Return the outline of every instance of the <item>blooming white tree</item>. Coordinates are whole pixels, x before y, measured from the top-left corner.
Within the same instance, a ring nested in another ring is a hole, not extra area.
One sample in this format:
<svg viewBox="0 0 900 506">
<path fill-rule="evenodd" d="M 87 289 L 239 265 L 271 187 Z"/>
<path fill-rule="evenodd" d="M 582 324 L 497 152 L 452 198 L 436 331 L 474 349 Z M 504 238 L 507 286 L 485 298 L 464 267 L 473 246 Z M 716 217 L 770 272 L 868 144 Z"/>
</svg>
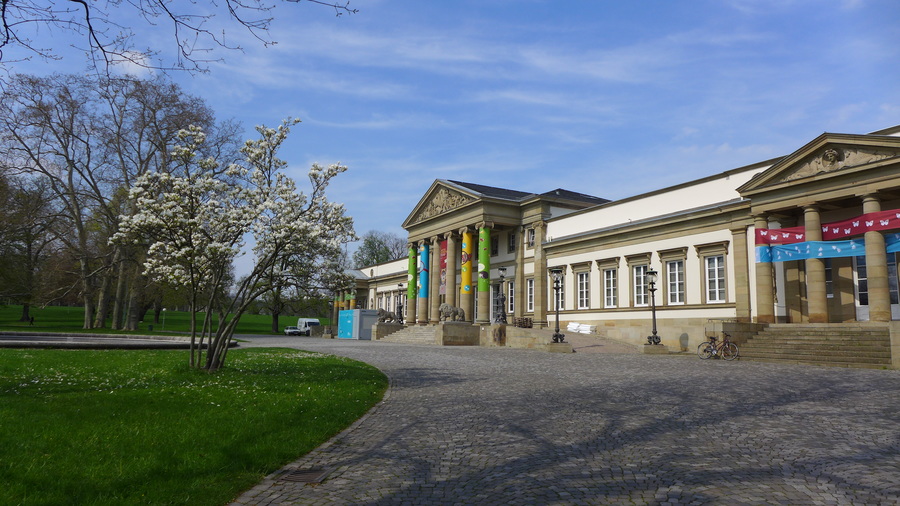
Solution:
<svg viewBox="0 0 900 506">
<path fill-rule="evenodd" d="M 309 171 L 310 193 L 298 192 L 295 182 L 283 173 L 286 162 L 275 156 L 296 120 L 288 119 L 277 128 L 257 127 L 260 139 L 247 141 L 242 149 L 245 161 L 221 169 L 213 158 L 202 158 L 197 154 L 205 139 L 201 129 L 193 127 L 180 133 L 182 143 L 172 154 L 174 165 L 167 171 L 146 172 L 136 181 L 129 194 L 139 212 L 131 216 L 122 216 L 119 231 L 112 241 L 149 243 L 145 269 L 146 275 L 160 282 L 187 289 L 191 315 L 191 366 L 214 371 L 223 366 L 236 324 L 249 305 L 264 293 L 289 284 L 297 262 L 319 264 L 323 270 L 333 263 L 328 256 L 340 250 L 340 245 L 355 239 L 351 217 L 345 215 L 344 205 L 328 201 L 325 191 L 332 178 L 345 171 L 347 167 L 337 164 L 325 167 L 314 164 Z M 232 261 L 242 252 L 248 233 L 254 238 L 252 270 L 229 288 Z M 204 309 L 203 327 L 197 330 L 196 317 Z M 221 294 L 231 287 L 233 293 L 223 305 Z M 218 323 L 213 325 L 212 311 L 218 309 Z M 208 344 L 205 361 L 202 355 L 204 341 Z"/>
</svg>

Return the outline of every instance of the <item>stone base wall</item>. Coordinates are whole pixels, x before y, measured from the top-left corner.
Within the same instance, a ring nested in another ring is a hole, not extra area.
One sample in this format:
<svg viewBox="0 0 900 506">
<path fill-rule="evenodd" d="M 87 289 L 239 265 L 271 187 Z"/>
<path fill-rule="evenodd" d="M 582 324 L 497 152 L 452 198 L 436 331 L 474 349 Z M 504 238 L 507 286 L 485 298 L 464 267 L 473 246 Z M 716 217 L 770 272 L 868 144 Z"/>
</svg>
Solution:
<svg viewBox="0 0 900 506">
<path fill-rule="evenodd" d="M 702 342 L 707 340 L 706 333 L 706 327 L 709 322 L 709 318 L 681 318 L 663 319 L 657 318 L 657 333 L 661 339 L 661 344 L 666 346 L 669 350 L 674 352 L 695 350 Z M 647 338 L 652 332 L 652 319 L 612 320 L 592 320 L 571 318 L 573 319 L 560 320 L 560 327 L 563 333 L 570 322 L 596 326 L 597 335 L 636 345 L 642 345 L 647 343 Z M 728 331 L 735 338 L 737 332 Z M 731 322 L 735 325 L 747 325 L 738 323 Z"/>
<path fill-rule="evenodd" d="M 440 322 L 437 327 L 437 335 L 441 344 L 447 346 L 475 346 L 480 345 L 479 326 L 463 322 Z"/>
<path fill-rule="evenodd" d="M 386 323 L 380 322 L 372 325 L 372 336 L 373 340 L 377 340 L 382 339 L 393 333 L 406 328 L 405 325 L 398 323 Z"/>
</svg>

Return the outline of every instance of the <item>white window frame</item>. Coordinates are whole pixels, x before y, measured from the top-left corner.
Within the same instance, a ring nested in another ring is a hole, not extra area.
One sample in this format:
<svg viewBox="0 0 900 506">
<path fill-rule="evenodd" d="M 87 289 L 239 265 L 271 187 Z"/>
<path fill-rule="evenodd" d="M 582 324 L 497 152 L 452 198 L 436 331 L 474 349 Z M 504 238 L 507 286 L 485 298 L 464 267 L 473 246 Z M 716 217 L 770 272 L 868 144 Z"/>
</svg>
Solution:
<svg viewBox="0 0 900 506">
<path fill-rule="evenodd" d="M 603 272 L 604 308 L 618 308 L 618 269 L 616 268 L 603 269 Z"/>
<path fill-rule="evenodd" d="M 633 303 L 634 307 L 646 307 L 650 305 L 649 288 L 649 283 L 647 277 L 647 273 L 649 270 L 649 264 L 642 264 L 632 266 L 632 278 L 634 290 L 633 293 Z"/>
<path fill-rule="evenodd" d="M 704 257 L 705 282 L 706 302 L 718 304 L 727 302 L 727 272 L 724 253 L 723 254 L 709 255 Z"/>
<path fill-rule="evenodd" d="M 576 274 L 577 280 L 577 309 L 590 309 L 590 271 L 583 271 Z"/>
<path fill-rule="evenodd" d="M 559 284 L 560 288 L 558 294 L 559 305 L 558 306 L 560 311 L 565 310 L 565 283 L 566 275 L 564 274 L 560 277 Z M 556 291 L 554 287 L 555 283 L 551 275 L 548 285 L 549 293 L 548 299 L 550 303 L 547 311 L 555 311 L 556 309 L 555 303 Z"/>
<path fill-rule="evenodd" d="M 534 278 L 530 278 L 526 280 L 526 312 L 530 313 L 534 313 Z"/>
<path fill-rule="evenodd" d="M 514 281 L 507 281 L 507 312 L 510 314 L 514 314 L 515 310 L 514 305 L 514 292 L 515 294 L 514 285 L 515 285 Z"/>
<path fill-rule="evenodd" d="M 685 262 L 681 259 L 671 260 L 666 262 L 666 294 L 667 298 L 666 300 L 668 305 L 681 305 L 685 304 Z M 673 273 L 672 266 L 677 266 Z"/>
</svg>

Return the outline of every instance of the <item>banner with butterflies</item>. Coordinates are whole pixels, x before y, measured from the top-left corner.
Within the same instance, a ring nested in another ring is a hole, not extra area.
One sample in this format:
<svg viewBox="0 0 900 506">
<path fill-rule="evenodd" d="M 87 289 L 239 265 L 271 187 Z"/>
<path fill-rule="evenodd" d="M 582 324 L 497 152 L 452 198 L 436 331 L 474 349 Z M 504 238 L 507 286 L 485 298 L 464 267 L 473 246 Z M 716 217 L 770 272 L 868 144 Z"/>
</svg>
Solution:
<svg viewBox="0 0 900 506">
<path fill-rule="evenodd" d="M 805 227 L 792 227 L 780 229 L 756 229 L 756 262 L 778 262 L 816 258 L 831 258 L 860 256 L 865 254 L 865 241 L 861 238 L 842 240 L 835 239 L 864 234 L 869 231 L 880 231 L 900 228 L 900 209 L 866 214 L 856 218 L 821 225 L 823 241 L 805 241 Z M 886 252 L 893 253 L 900 252 L 900 233 L 885 234 Z"/>
</svg>

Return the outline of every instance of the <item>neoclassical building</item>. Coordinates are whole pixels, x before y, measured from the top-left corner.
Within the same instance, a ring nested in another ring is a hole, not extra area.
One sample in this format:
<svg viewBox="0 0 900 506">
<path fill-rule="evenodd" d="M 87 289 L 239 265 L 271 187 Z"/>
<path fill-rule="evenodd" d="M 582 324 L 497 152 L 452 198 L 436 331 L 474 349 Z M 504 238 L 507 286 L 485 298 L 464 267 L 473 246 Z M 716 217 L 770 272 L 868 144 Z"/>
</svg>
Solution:
<svg viewBox="0 0 900 506">
<path fill-rule="evenodd" d="M 408 324 L 437 324 L 442 302 L 462 309 L 468 322 L 491 322 L 500 289 L 510 317 L 539 327 L 551 324 L 556 302 L 551 271 L 561 272 L 559 296 L 560 320 L 597 326 L 597 333 L 637 343 L 646 340 L 653 308 L 664 344 L 687 350 L 704 339 L 704 328 L 711 319 L 753 323 L 836 323 L 862 321 L 885 322 L 900 318 L 900 296 L 896 255 L 900 248 L 900 126 L 866 134 L 824 133 L 787 156 L 737 168 L 664 189 L 614 201 L 561 189 L 534 193 L 438 179 L 414 206 L 403 224 L 409 239 L 409 258 L 357 270 L 355 288 L 337 293 L 342 306 L 396 311 L 400 306 Z M 654 284 L 647 273 L 658 273 Z"/>
</svg>

